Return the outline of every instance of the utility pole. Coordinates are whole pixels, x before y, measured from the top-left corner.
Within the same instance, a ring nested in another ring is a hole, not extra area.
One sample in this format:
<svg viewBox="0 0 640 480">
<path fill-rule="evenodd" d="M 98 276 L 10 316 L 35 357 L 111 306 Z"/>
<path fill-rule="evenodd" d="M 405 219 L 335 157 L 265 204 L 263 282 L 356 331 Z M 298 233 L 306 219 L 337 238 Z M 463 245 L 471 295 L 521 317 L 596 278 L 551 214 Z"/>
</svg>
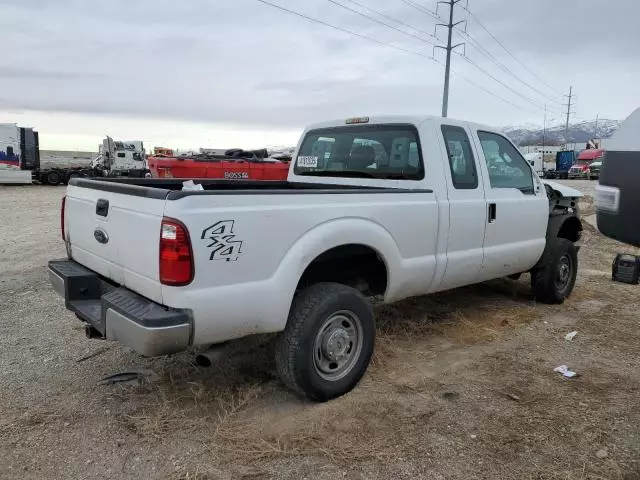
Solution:
<svg viewBox="0 0 640 480">
<path fill-rule="evenodd" d="M 543 126 L 542 147 L 542 154 L 543 166 L 544 164 L 544 156 L 546 137 L 546 130 L 547 110 L 547 105 L 545 102 L 544 107 L 544 113 Z"/>
<path fill-rule="evenodd" d="M 570 86 L 570 90 L 569 91 L 567 109 L 566 118 L 565 133 L 564 138 L 565 136 L 565 151 L 568 144 L 568 136 L 569 120 L 571 112 L 571 108 L 572 102 L 571 104 L 572 96 L 572 86 Z"/>
<path fill-rule="evenodd" d="M 598 139 L 598 130 L 599 112 L 596 116 L 593 138 L 594 142 Z M 599 145 L 597 145 L 595 146 L 599 148 Z"/>
<path fill-rule="evenodd" d="M 437 2 L 439 4 L 445 4 L 449 6 L 449 20 L 448 24 L 441 24 L 443 23 L 436 24 L 436 30 L 439 25 L 448 28 L 448 34 L 447 47 L 436 46 L 435 48 L 440 48 L 446 50 L 446 55 L 445 74 L 443 95 L 442 104 L 442 117 L 447 117 L 448 111 L 449 87 L 450 77 L 451 55 L 452 50 L 464 44 L 460 43 L 452 46 L 452 35 L 454 27 L 466 21 L 464 20 L 453 23 L 454 15 L 454 6 L 462 0 L 442 0 Z M 467 7 L 468 5 L 468 0 L 467 1 Z"/>
</svg>

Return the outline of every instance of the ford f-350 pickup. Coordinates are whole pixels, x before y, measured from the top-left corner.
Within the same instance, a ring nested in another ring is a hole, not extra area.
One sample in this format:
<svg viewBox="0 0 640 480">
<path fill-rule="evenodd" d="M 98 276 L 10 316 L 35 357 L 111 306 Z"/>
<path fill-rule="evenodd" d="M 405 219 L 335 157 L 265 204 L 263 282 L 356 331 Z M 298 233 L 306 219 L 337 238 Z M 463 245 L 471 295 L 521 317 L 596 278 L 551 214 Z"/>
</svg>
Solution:
<svg viewBox="0 0 640 480">
<path fill-rule="evenodd" d="M 275 354 L 277 371 L 286 385 L 315 401 L 329 400 L 350 391 L 364 375 L 373 352 L 376 330 L 373 311 L 367 297 L 380 296 L 386 303 L 498 278 L 530 273 L 534 298 L 544 303 L 562 303 L 573 290 L 578 267 L 577 250 L 582 229 L 577 206 L 579 191 L 539 179 L 515 146 L 496 130 L 472 123 L 433 117 L 401 116 L 395 117 L 359 117 L 308 126 L 299 141 L 286 182 L 200 181 L 202 191 L 184 190 L 182 182 L 170 179 L 71 180 L 62 204 L 61 225 L 68 258 L 49 262 L 51 283 L 64 298 L 66 306 L 85 323 L 88 336 L 117 341 L 148 357 L 178 352 L 193 346 L 208 346 L 258 333 L 280 332 Z"/>
</svg>

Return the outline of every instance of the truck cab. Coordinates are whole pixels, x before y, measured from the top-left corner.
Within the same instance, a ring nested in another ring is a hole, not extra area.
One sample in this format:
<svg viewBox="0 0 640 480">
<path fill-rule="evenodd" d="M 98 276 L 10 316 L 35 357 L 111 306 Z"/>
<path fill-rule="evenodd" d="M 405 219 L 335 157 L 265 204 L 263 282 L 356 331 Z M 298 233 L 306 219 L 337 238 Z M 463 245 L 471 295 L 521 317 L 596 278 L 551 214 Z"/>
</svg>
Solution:
<svg viewBox="0 0 640 480">
<path fill-rule="evenodd" d="M 110 137 L 107 136 L 99 147 L 99 151 L 97 156 L 92 162 L 91 167 L 102 176 L 121 176 L 144 177 L 148 170 L 143 141 L 115 141 Z"/>
<path fill-rule="evenodd" d="M 590 179 L 591 177 L 590 165 L 596 161 L 601 161 L 605 152 L 603 149 L 593 149 L 589 148 L 581 151 L 576 160 L 569 170 L 568 175 L 568 179 Z"/>
</svg>

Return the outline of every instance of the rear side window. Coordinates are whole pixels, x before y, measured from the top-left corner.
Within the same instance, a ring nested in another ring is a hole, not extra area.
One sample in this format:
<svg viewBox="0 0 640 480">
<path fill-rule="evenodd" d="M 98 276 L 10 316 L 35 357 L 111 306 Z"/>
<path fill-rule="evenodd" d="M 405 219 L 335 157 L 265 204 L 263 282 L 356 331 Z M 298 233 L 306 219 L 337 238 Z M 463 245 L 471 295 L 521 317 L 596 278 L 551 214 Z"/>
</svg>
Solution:
<svg viewBox="0 0 640 480">
<path fill-rule="evenodd" d="M 445 141 L 453 184 L 456 189 L 476 189 L 478 186 L 478 180 L 476 166 L 468 136 L 464 129 L 456 126 L 442 125 L 441 129 Z"/>
<path fill-rule="evenodd" d="M 389 178 L 409 180 L 419 180 L 424 178 L 424 169 L 417 129 L 413 126 L 404 124 L 387 124 L 385 125 L 359 125 L 312 130 L 306 134 L 295 161 L 294 173 L 298 175 L 344 177 L 381 178 Z"/>
</svg>

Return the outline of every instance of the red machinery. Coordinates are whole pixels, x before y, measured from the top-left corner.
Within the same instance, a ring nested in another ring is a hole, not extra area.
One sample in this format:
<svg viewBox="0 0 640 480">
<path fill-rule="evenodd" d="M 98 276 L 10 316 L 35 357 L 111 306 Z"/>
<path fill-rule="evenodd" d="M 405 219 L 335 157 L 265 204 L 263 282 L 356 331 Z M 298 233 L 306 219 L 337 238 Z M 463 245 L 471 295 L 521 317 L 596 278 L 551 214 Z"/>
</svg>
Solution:
<svg viewBox="0 0 640 480">
<path fill-rule="evenodd" d="M 290 163 L 268 158 L 265 151 L 246 151 L 237 149 L 226 151 L 224 155 L 210 154 L 204 154 L 181 157 L 171 156 L 147 156 L 148 167 L 153 177 L 162 178 L 204 178 L 227 179 L 260 180 L 286 180 Z"/>
</svg>

